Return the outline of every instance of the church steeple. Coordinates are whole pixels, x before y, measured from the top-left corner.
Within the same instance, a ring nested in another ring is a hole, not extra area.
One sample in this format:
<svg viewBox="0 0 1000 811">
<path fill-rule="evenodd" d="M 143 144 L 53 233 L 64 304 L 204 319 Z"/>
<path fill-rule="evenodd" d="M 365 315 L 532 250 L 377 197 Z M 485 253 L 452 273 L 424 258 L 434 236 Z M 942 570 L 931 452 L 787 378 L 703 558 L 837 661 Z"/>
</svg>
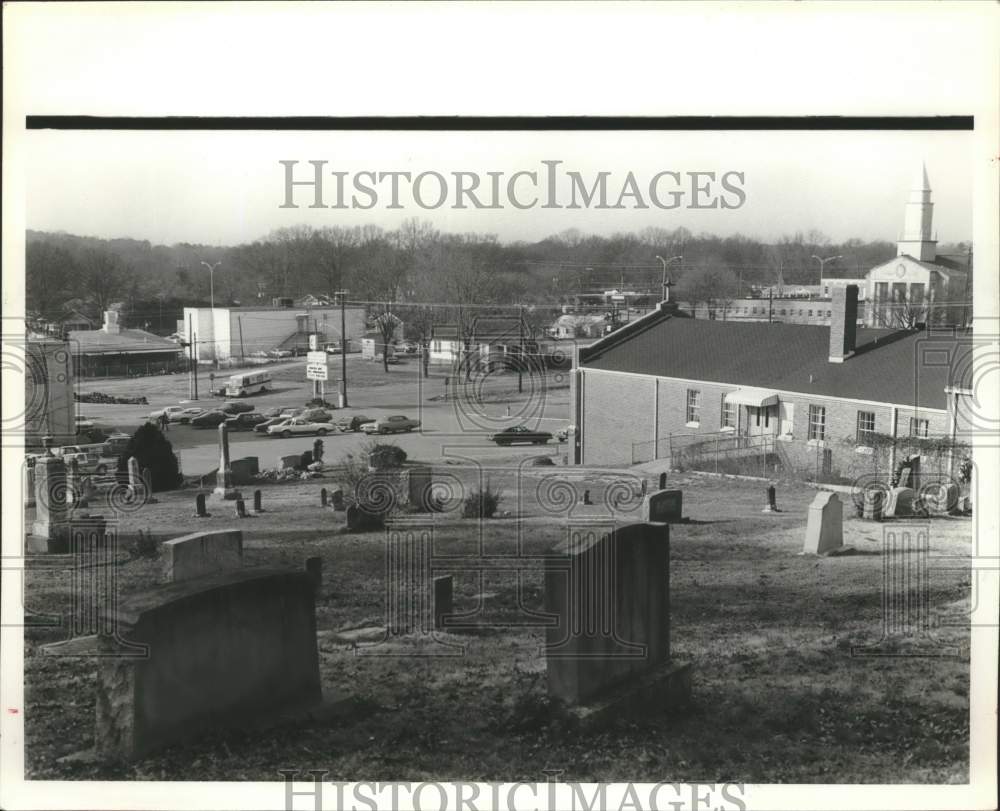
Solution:
<svg viewBox="0 0 1000 811">
<path fill-rule="evenodd" d="M 918 260 L 932 262 L 936 260 L 936 241 L 932 237 L 933 204 L 931 200 L 931 190 L 925 164 L 921 163 L 906 203 L 903 234 L 897 244 L 897 256 L 907 254 Z"/>
</svg>

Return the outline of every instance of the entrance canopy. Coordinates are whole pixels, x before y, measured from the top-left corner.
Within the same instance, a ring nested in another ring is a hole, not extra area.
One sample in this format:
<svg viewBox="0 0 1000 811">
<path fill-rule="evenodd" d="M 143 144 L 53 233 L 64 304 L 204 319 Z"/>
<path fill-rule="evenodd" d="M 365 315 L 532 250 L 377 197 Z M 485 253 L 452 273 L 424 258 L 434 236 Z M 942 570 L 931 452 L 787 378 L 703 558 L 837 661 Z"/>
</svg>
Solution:
<svg viewBox="0 0 1000 811">
<path fill-rule="evenodd" d="M 747 387 L 725 394 L 725 403 L 730 404 L 759 407 L 763 407 L 777 404 L 779 399 L 777 393 L 770 390 L 758 388 Z"/>
</svg>

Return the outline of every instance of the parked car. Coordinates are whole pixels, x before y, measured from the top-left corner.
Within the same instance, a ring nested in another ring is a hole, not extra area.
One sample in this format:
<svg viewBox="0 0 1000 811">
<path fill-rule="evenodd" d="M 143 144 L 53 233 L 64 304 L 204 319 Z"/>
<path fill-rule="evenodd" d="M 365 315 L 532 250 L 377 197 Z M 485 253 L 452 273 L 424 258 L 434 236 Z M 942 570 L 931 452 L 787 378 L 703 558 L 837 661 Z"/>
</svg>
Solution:
<svg viewBox="0 0 1000 811">
<path fill-rule="evenodd" d="M 368 434 L 381 434 L 405 432 L 409 432 L 420 426 L 420 421 L 411 419 L 402 415 L 394 415 L 361 425 L 361 430 Z"/>
<path fill-rule="evenodd" d="M 244 402 L 232 401 L 234 402 L 228 402 L 220 406 L 216 409 L 230 415 L 252 412 L 254 409 L 254 405 Z"/>
<path fill-rule="evenodd" d="M 303 411 L 299 416 L 303 418 L 315 422 L 331 423 L 334 416 L 323 408 L 314 408 Z"/>
<path fill-rule="evenodd" d="M 285 438 L 297 435 L 315 434 L 322 437 L 334 429 L 328 423 L 321 423 L 310 421 L 301 417 L 296 417 L 268 427 L 267 432 L 268 436 L 279 436 Z"/>
<path fill-rule="evenodd" d="M 339 343 L 328 343 L 325 347 L 325 351 L 329 354 L 341 354 L 341 348 Z"/>
<path fill-rule="evenodd" d="M 269 427 L 286 421 L 289 418 L 285 416 L 277 416 L 265 420 L 253 426 L 253 430 L 259 433 L 266 434 Z"/>
<path fill-rule="evenodd" d="M 286 418 L 291 417 L 300 416 L 306 409 L 299 407 L 286 407 L 280 411 L 280 415 L 286 417 Z"/>
<path fill-rule="evenodd" d="M 148 419 L 151 421 L 159 421 L 165 413 L 168 418 L 172 420 L 172 415 L 179 413 L 185 410 L 185 406 L 168 406 L 164 408 L 153 411 L 148 414 Z"/>
<path fill-rule="evenodd" d="M 128 434 L 120 433 L 115 433 L 110 435 L 104 443 L 101 452 L 103 456 L 116 457 L 124 452 L 131 438 Z"/>
<path fill-rule="evenodd" d="M 63 454 L 63 461 L 68 465 L 72 464 L 73 460 L 77 463 L 79 472 L 88 475 L 90 474 L 103 475 L 108 472 L 108 463 L 96 454 L 81 452 L 77 453 Z"/>
<path fill-rule="evenodd" d="M 273 349 L 267 353 L 268 357 L 280 359 L 293 357 L 292 351 L 286 350 Z"/>
<path fill-rule="evenodd" d="M 415 342 L 409 341 L 405 341 L 398 347 L 399 351 L 403 354 L 412 355 L 417 354 L 418 350 L 418 346 Z"/>
<path fill-rule="evenodd" d="M 342 419 L 336 424 L 340 431 L 345 432 L 356 432 L 360 430 L 363 425 L 374 421 L 370 418 L 362 415 L 355 415 L 355 416 Z"/>
<path fill-rule="evenodd" d="M 226 422 L 229 429 L 234 431 L 247 430 L 253 430 L 258 425 L 269 420 L 261 414 L 250 412 L 245 412 L 229 418 Z"/>
<path fill-rule="evenodd" d="M 397 365 L 401 363 L 399 357 L 394 354 L 390 354 L 384 362 L 388 365 Z"/>
<path fill-rule="evenodd" d="M 213 410 L 207 411 L 195 417 L 190 420 L 190 425 L 197 428 L 216 427 L 233 415 L 219 410 Z"/>
<path fill-rule="evenodd" d="M 78 433 L 91 430 L 95 428 L 95 424 L 91 418 L 81 415 L 77 415 L 75 418 L 75 423 L 76 433 Z"/>
<path fill-rule="evenodd" d="M 177 412 L 173 412 L 168 415 L 169 422 L 174 422 L 182 424 L 189 424 L 192 419 L 203 413 L 205 409 L 198 407 L 189 407 Z"/>
<path fill-rule="evenodd" d="M 494 442 L 499 446 L 507 446 L 518 443 L 527 444 L 545 444 L 550 441 L 553 437 L 551 433 L 542 431 L 534 431 L 522 425 L 508 428 L 490 436 L 489 439 Z"/>
<path fill-rule="evenodd" d="M 282 409 L 277 407 L 273 407 L 261 412 L 267 419 L 272 419 L 277 417 L 282 414 Z"/>
</svg>

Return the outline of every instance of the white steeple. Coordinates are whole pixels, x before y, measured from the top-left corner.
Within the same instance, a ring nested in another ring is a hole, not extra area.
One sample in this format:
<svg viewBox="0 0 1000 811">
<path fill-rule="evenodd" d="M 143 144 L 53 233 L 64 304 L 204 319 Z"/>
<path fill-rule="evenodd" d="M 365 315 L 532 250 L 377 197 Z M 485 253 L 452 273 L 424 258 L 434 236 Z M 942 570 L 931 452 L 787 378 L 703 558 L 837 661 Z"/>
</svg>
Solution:
<svg viewBox="0 0 1000 811">
<path fill-rule="evenodd" d="M 933 204 L 931 200 L 931 190 L 925 164 L 921 163 L 909 195 L 905 210 L 903 234 L 898 242 L 897 256 L 907 254 L 918 260 L 932 262 L 936 259 L 936 241 L 932 237 Z"/>
</svg>

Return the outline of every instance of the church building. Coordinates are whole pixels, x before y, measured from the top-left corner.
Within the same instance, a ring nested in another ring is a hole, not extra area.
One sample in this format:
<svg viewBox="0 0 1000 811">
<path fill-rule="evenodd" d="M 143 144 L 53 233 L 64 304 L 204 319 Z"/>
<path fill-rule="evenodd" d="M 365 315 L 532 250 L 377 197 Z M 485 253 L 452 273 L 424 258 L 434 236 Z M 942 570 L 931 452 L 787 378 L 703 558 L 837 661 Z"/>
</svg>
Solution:
<svg viewBox="0 0 1000 811">
<path fill-rule="evenodd" d="M 867 274 L 867 293 L 868 307 L 865 322 L 867 326 L 881 328 L 911 328 L 921 324 L 940 326 L 967 326 L 971 321 L 971 301 L 968 296 L 969 275 L 965 257 L 957 258 L 938 255 L 936 235 L 932 231 L 933 209 L 930 186 L 925 166 L 921 165 L 906 203 L 903 232 L 897 243 L 897 257 L 873 268 Z"/>
</svg>

